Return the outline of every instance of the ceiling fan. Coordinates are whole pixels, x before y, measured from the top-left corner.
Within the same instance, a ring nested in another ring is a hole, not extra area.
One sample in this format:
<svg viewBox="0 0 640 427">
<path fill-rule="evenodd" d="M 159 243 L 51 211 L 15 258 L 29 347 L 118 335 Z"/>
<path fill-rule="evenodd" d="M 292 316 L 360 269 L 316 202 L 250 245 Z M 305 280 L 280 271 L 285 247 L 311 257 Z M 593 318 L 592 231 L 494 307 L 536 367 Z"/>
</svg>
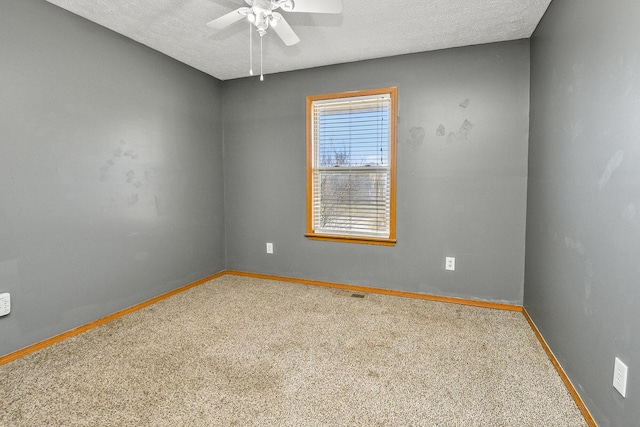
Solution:
<svg viewBox="0 0 640 427">
<path fill-rule="evenodd" d="M 291 46 L 300 42 L 299 38 L 285 19 L 277 10 L 294 13 L 315 13 L 338 14 L 342 12 L 342 0 L 245 0 L 248 6 L 239 8 L 205 24 L 216 32 L 222 30 L 235 23 L 245 19 L 254 27 L 261 38 L 261 48 L 262 46 L 262 38 L 271 27 L 287 46 Z M 254 74 L 251 68 L 250 75 Z M 262 71 L 260 80 L 263 80 Z M 262 54 L 261 56 L 261 68 L 262 66 Z M 252 44 L 250 40 L 250 49 Z"/>
</svg>

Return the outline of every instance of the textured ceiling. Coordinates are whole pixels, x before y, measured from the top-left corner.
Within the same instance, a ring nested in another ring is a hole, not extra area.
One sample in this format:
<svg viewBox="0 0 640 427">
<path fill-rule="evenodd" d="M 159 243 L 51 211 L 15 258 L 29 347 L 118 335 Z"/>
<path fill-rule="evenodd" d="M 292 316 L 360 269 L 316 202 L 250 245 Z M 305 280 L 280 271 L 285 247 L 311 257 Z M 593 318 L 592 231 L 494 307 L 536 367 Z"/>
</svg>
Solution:
<svg viewBox="0 0 640 427">
<path fill-rule="evenodd" d="M 402 54 L 502 41 L 529 38 L 552 0 L 343 0 L 343 13 L 338 15 L 281 12 L 302 41 L 288 48 L 270 29 L 264 38 L 264 68 L 265 74 Z M 243 20 L 215 34 L 206 23 L 247 4 L 242 0 L 46 0 L 52 3 L 115 31 L 215 77 L 224 80 L 248 76 L 249 66 L 249 24 Z M 259 39 L 254 32 L 254 69 L 259 68 Z"/>
</svg>

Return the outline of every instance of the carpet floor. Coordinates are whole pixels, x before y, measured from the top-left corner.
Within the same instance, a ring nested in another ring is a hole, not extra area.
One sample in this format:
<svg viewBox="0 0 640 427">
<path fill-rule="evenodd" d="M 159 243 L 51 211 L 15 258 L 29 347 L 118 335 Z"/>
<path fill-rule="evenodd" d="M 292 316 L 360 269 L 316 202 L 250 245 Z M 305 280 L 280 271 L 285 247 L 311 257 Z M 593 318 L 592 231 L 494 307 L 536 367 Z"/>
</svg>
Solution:
<svg viewBox="0 0 640 427">
<path fill-rule="evenodd" d="M 0 425 L 5 426 L 583 426 L 587 425 L 562 381 L 521 313 L 374 294 L 361 298 L 329 288 L 226 275 L 0 367 Z"/>
</svg>

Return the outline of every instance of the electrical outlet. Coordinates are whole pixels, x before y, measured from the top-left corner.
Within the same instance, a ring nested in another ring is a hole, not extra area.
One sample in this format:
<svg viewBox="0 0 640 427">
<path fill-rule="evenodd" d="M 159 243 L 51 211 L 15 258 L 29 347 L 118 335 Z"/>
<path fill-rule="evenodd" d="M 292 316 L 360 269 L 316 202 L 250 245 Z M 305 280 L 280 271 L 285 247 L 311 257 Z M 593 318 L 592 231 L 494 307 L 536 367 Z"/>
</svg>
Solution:
<svg viewBox="0 0 640 427">
<path fill-rule="evenodd" d="M 449 271 L 455 271 L 455 257 L 446 257 L 445 260 L 445 269 Z"/>
<path fill-rule="evenodd" d="M 267 254 L 273 254 L 273 243 L 268 242 L 267 244 L 266 242 L 266 250 Z"/>
<path fill-rule="evenodd" d="M 614 388 L 624 397 L 626 397 L 627 376 L 628 368 L 620 359 L 616 357 L 615 360 L 614 372 L 613 383 Z"/>
<path fill-rule="evenodd" d="M 4 316 L 9 314 L 10 312 L 10 294 L 8 293 L 4 293 L 0 294 L 0 316 Z"/>
</svg>

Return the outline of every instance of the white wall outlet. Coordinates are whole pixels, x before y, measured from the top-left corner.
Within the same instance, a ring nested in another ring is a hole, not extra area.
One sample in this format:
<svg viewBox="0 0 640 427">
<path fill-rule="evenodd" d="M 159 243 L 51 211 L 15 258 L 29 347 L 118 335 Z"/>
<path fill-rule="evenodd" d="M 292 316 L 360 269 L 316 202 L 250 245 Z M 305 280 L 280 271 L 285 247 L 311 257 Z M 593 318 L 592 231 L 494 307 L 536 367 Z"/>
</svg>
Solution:
<svg viewBox="0 0 640 427">
<path fill-rule="evenodd" d="M 615 360 L 613 381 L 613 385 L 616 390 L 624 397 L 626 397 L 627 377 L 628 368 L 620 359 L 616 357 Z"/>
<path fill-rule="evenodd" d="M 8 293 L 4 293 L 0 294 L 0 316 L 4 316 L 9 314 L 10 312 L 10 294 Z"/>
<path fill-rule="evenodd" d="M 273 243 L 268 242 L 267 244 L 266 242 L 266 250 L 267 254 L 273 254 Z"/>
<path fill-rule="evenodd" d="M 455 257 L 446 257 L 445 260 L 445 269 L 449 271 L 454 271 L 455 269 Z"/>
</svg>

